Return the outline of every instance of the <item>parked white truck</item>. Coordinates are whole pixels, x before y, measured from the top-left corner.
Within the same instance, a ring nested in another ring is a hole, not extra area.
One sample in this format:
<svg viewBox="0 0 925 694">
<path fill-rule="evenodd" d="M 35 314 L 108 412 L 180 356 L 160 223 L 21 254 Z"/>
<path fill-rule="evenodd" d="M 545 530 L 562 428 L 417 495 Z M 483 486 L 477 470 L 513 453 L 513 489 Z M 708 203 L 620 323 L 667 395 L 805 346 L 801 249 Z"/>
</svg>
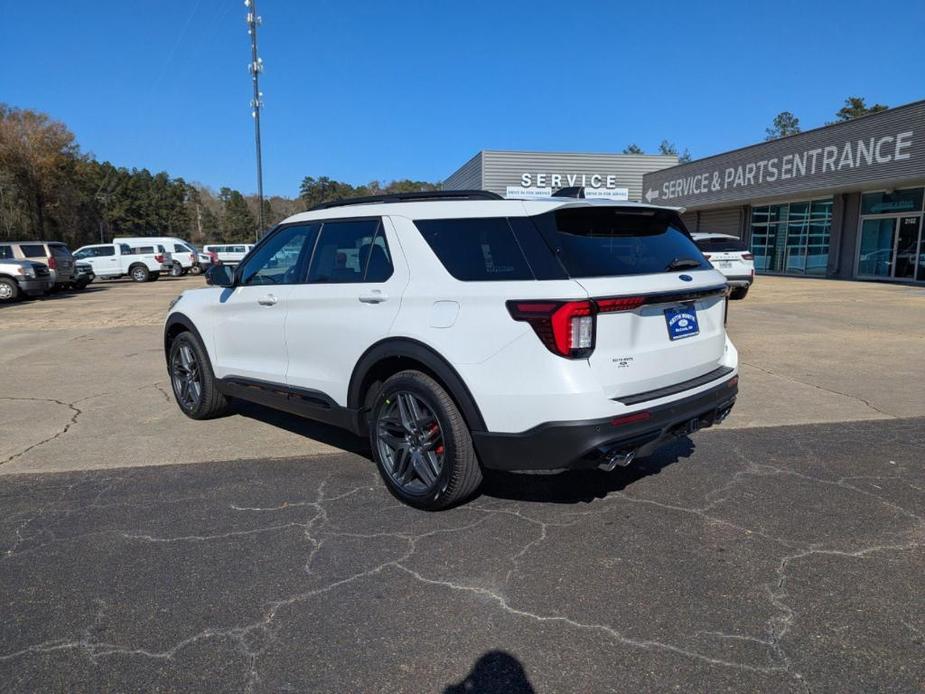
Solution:
<svg viewBox="0 0 925 694">
<path fill-rule="evenodd" d="M 127 276 L 137 282 L 153 281 L 158 279 L 161 273 L 169 272 L 173 263 L 169 252 L 136 252 L 126 243 L 112 243 L 110 244 L 94 244 L 81 247 L 73 254 L 75 259 L 90 264 L 96 276 L 103 279 L 112 279 Z"/>
<path fill-rule="evenodd" d="M 198 255 L 199 251 L 192 243 L 176 237 L 162 236 L 151 236 L 149 237 L 117 237 L 113 239 L 113 243 L 120 243 L 129 245 L 133 250 L 140 250 L 151 246 L 160 247 L 172 256 L 170 275 L 175 276 L 181 276 L 189 272 L 197 275 L 202 271 Z"/>
</svg>

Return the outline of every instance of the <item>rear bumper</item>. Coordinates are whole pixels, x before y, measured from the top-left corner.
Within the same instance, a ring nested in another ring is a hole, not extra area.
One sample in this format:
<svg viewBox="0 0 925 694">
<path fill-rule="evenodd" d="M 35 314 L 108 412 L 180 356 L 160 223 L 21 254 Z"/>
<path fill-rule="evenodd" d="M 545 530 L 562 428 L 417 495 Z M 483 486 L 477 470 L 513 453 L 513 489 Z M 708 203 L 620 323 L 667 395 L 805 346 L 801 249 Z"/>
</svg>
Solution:
<svg viewBox="0 0 925 694">
<path fill-rule="evenodd" d="M 749 287 L 753 282 L 753 277 L 749 275 L 745 275 L 743 276 L 731 276 L 727 277 L 727 285 L 731 287 Z"/>
<path fill-rule="evenodd" d="M 594 468 L 601 464 L 609 454 L 619 451 L 646 455 L 673 439 L 722 421 L 734 404 L 737 393 L 738 376 L 734 376 L 706 391 L 661 406 L 638 411 L 650 413 L 645 419 L 614 425 L 615 417 L 573 422 L 548 422 L 521 433 L 472 432 L 472 437 L 479 458 L 484 468 L 502 470 L 548 470 Z"/>
</svg>

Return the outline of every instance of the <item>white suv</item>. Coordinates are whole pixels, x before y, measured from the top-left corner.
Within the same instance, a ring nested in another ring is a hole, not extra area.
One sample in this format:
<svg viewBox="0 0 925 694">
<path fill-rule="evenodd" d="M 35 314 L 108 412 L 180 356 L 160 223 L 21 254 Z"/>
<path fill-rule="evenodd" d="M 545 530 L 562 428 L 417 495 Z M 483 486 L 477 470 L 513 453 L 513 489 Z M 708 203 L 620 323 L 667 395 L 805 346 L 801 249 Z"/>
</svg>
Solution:
<svg viewBox="0 0 925 694">
<path fill-rule="evenodd" d="M 716 269 L 723 273 L 730 288 L 730 298 L 736 300 L 745 298 L 755 276 L 754 257 L 745 243 L 736 236 L 716 233 L 693 233 L 692 237 L 700 250 Z"/>
<path fill-rule="evenodd" d="M 237 269 L 216 265 L 207 276 L 212 286 L 185 292 L 171 307 L 165 326 L 165 353 L 175 397 L 184 414 L 198 420 L 226 413 L 229 396 L 252 401 L 343 427 L 368 438 L 385 485 L 402 501 L 423 509 L 443 508 L 469 497 L 481 483 L 482 469 L 545 470 L 622 466 L 673 438 L 721 421 L 733 406 L 737 391 L 737 352 L 725 334 L 726 282 L 697 249 L 674 209 L 638 204 L 578 199 L 506 200 L 480 190 L 379 197 L 328 204 L 291 217 L 268 234 Z"/>
</svg>

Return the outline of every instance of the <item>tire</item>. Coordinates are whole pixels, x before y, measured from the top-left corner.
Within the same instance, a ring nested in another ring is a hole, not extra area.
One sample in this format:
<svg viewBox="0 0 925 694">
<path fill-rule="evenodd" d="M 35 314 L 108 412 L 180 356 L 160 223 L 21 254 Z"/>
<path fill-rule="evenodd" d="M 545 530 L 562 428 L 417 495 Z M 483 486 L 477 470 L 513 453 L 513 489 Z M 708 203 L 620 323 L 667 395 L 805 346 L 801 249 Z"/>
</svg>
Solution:
<svg viewBox="0 0 925 694">
<path fill-rule="evenodd" d="M 730 295 L 731 300 L 741 300 L 745 298 L 749 290 L 749 287 L 736 287 L 731 290 Z"/>
<path fill-rule="evenodd" d="M 415 508 L 431 511 L 445 509 L 469 498 L 481 484 L 482 474 L 474 449 L 469 429 L 457 406 L 441 385 L 424 373 L 409 370 L 400 372 L 387 379 L 375 398 L 371 413 L 370 440 L 375 462 L 388 489 L 397 499 Z"/>
<path fill-rule="evenodd" d="M 175 261 L 172 265 L 170 269 L 169 273 L 171 277 L 181 277 L 185 275 L 185 271 L 180 263 Z"/>
<path fill-rule="evenodd" d="M 191 332 L 182 332 L 171 342 L 168 353 L 168 371 L 175 400 L 183 413 L 195 420 L 206 420 L 226 415 L 230 408 L 227 398 L 218 391 L 217 384 L 205 349 Z"/>
<path fill-rule="evenodd" d="M 129 270 L 129 275 L 132 280 L 140 283 L 148 281 L 151 274 L 146 266 L 142 265 L 134 265 Z"/>
<path fill-rule="evenodd" d="M 198 264 L 192 266 L 189 270 L 190 274 L 194 275 L 194 276 L 202 274 L 202 266 Z"/>
<path fill-rule="evenodd" d="M 152 281 L 156 281 L 160 278 L 161 274 L 160 272 L 151 272 L 149 278 L 148 282 L 149 281 L 154 282 Z"/>
<path fill-rule="evenodd" d="M 14 280 L 0 276 L 0 303 L 11 303 L 17 301 L 20 296 L 20 291 L 18 285 Z"/>
<path fill-rule="evenodd" d="M 79 281 L 74 283 L 74 289 L 81 291 L 85 289 L 89 285 L 90 281 Z"/>
</svg>

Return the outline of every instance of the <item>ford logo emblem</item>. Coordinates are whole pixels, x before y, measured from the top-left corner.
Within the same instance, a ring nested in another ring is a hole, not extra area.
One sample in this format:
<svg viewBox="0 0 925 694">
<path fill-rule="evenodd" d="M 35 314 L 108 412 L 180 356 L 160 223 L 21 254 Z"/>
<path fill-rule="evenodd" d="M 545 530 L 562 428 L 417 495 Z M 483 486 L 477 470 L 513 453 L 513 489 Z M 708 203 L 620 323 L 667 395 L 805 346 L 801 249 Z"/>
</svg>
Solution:
<svg viewBox="0 0 925 694">
<path fill-rule="evenodd" d="M 693 278 L 689 275 L 685 274 L 680 274 L 679 279 L 683 281 L 688 282 L 692 281 Z"/>
</svg>

